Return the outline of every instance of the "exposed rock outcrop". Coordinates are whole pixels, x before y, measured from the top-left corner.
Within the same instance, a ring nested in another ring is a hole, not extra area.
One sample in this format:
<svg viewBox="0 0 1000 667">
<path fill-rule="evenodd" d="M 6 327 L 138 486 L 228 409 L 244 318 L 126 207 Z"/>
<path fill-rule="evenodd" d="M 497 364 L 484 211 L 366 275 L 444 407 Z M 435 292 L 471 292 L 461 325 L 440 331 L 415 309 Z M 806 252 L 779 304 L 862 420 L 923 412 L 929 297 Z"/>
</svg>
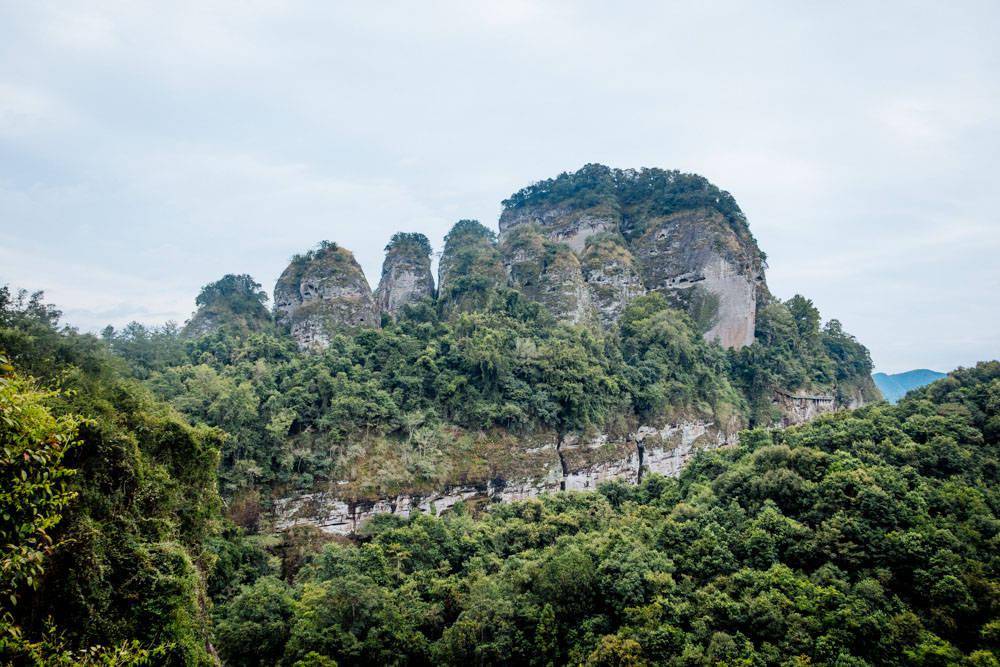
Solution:
<svg viewBox="0 0 1000 667">
<path fill-rule="evenodd" d="M 424 495 L 407 494 L 375 499 L 354 499 L 343 497 L 334 491 L 302 494 L 277 500 L 274 509 L 275 528 L 282 529 L 304 524 L 313 525 L 328 533 L 347 535 L 356 532 L 367 521 L 378 514 L 395 514 L 406 517 L 416 512 L 442 513 L 461 501 L 514 502 L 561 490 L 595 490 L 600 483 L 615 480 L 637 482 L 641 470 L 675 477 L 698 452 L 737 443 L 738 437 L 735 432 L 702 420 L 685 420 L 656 427 L 642 426 L 634 433 L 617 438 L 604 434 L 585 440 L 567 438 L 561 447 L 565 455 L 557 455 L 555 442 L 547 442 L 541 448 L 552 463 L 535 476 L 513 479 L 494 478 L 477 484 L 457 485 Z M 642 460 L 636 445 L 642 443 Z"/>
<path fill-rule="evenodd" d="M 493 292 L 497 289 L 506 286 L 506 274 L 497 245 L 496 234 L 475 220 L 459 220 L 445 238 L 445 245 L 439 265 L 438 297 L 440 310 L 445 314 L 478 309 L 486 306 Z"/>
<path fill-rule="evenodd" d="M 375 294 L 375 299 L 378 311 L 394 317 L 404 306 L 434 296 L 434 282 L 431 270 L 431 246 L 426 236 L 419 233 L 396 233 L 386 247 L 386 256 L 383 264 L 380 282 Z"/>
<path fill-rule="evenodd" d="M 334 243 L 324 242 L 316 249 L 295 257 L 278 279 L 274 293 L 276 318 L 279 325 L 287 327 L 300 347 L 306 349 L 321 349 L 327 346 L 335 332 L 378 325 L 377 313 L 371 290 L 362 270 L 351 252 Z"/>
<path fill-rule="evenodd" d="M 247 333 L 264 329 L 272 325 L 272 318 L 266 306 L 267 295 L 251 276 L 244 274 L 240 275 L 228 274 L 223 278 L 204 287 L 196 299 L 197 310 L 182 330 L 183 335 L 189 337 L 198 337 L 224 328 L 239 333 Z"/>
<path fill-rule="evenodd" d="M 515 228 L 530 225 L 535 225 L 544 230 L 546 235 L 553 241 L 564 243 L 578 253 L 582 253 L 588 238 L 597 234 L 608 232 L 618 233 L 621 223 L 621 216 L 612 197 L 607 197 L 608 201 L 581 209 L 568 205 L 540 206 L 529 206 L 521 208 L 506 208 L 501 216 L 499 224 L 501 237 Z"/>
<path fill-rule="evenodd" d="M 777 390 L 774 395 L 773 403 L 782 416 L 782 425 L 787 426 L 804 423 L 820 415 L 835 411 L 838 407 L 835 396 L 822 393 L 812 393 L 804 391 L 788 392 Z"/>
<path fill-rule="evenodd" d="M 615 170 L 599 165 L 587 165 L 584 169 L 527 187 L 506 200 L 499 224 L 503 242 L 518 230 L 531 225 L 551 241 L 564 243 L 581 256 L 587 290 L 603 324 L 611 325 L 630 300 L 647 291 L 660 291 L 691 314 L 708 340 L 714 340 L 726 347 L 742 347 L 753 342 L 757 301 L 767 295 L 764 279 L 764 260 L 734 199 L 699 176 L 657 169 Z M 614 249 L 608 239 L 621 239 Z"/>
<path fill-rule="evenodd" d="M 509 285 L 547 308 L 558 320 L 575 324 L 594 321 L 595 314 L 584 278 L 580 260 L 572 249 L 566 244 L 551 241 L 539 231 L 537 224 L 519 227 L 506 236 L 500 248 Z"/>
<path fill-rule="evenodd" d="M 763 283 L 763 270 L 756 245 L 749 245 L 742 242 L 722 214 L 711 208 L 697 208 L 646 220 L 644 232 L 631 243 L 645 285 L 649 290 L 662 292 L 678 306 L 686 309 L 701 327 L 707 340 L 718 340 L 723 347 L 741 347 L 753 343 L 756 312 L 757 285 Z"/>
<path fill-rule="evenodd" d="M 598 318 L 603 326 L 610 327 L 616 322 L 624 309 L 632 300 L 647 293 L 636 267 L 634 257 L 625 245 L 621 235 L 608 233 L 592 236 L 587 239 L 581 259 L 583 277 Z"/>
</svg>

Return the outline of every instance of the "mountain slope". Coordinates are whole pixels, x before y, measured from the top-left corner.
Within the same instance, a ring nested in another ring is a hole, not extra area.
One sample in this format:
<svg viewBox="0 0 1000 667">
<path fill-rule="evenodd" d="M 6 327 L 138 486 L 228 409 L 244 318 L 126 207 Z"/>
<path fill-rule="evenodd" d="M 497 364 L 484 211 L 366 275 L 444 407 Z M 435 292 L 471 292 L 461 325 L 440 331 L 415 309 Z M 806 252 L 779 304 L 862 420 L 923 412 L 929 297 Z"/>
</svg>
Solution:
<svg viewBox="0 0 1000 667">
<path fill-rule="evenodd" d="M 610 483 L 595 493 L 563 493 L 491 508 L 477 518 L 462 504 L 440 518 L 425 513 L 406 519 L 385 516 L 369 525 L 363 541 L 327 544 L 294 578 L 291 585 L 266 577 L 216 608 L 220 654 L 237 664 L 247 664 L 248 635 L 286 663 L 320 664 L 319 655 L 341 664 L 534 665 L 995 665 L 998 581 L 996 563 L 998 421 L 996 397 L 1000 395 L 1000 363 L 988 361 L 913 393 L 897 406 L 880 404 L 826 416 L 794 429 L 746 431 L 739 446 L 702 454 L 676 480 L 650 475 L 641 485 Z"/>
<path fill-rule="evenodd" d="M 875 373 L 872 377 L 877 387 L 887 401 L 893 404 L 897 402 L 910 391 L 927 385 L 946 376 L 946 374 L 926 369 L 917 369 L 895 374 Z"/>
</svg>

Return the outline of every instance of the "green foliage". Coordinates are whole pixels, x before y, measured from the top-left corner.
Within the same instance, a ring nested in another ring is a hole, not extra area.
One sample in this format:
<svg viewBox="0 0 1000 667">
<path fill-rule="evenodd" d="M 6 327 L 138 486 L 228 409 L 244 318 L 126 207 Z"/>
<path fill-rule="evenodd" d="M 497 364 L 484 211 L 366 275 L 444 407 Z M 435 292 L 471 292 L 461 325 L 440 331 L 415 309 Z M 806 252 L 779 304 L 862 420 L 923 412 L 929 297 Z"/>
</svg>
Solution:
<svg viewBox="0 0 1000 667">
<path fill-rule="evenodd" d="M 5 642 L 16 640 L 21 631 L 14 623 L 14 612 L 22 589 L 39 587 L 45 567 L 45 558 L 57 546 L 50 534 L 62 518 L 62 512 L 76 494 L 65 485 L 73 471 L 62 464 L 67 451 L 76 444 L 74 439 L 81 419 L 70 415 L 55 417 L 45 403 L 58 395 L 57 391 L 43 391 L 34 380 L 17 375 L 5 356 L 0 352 L 0 651 Z"/>
<path fill-rule="evenodd" d="M 565 172 L 554 178 L 538 182 L 521 190 L 502 202 L 506 211 L 543 205 L 548 206 L 568 206 L 579 210 L 600 206 L 606 207 L 624 218 L 622 232 L 627 239 L 637 238 L 645 231 L 640 225 L 641 220 L 670 214 L 687 209 L 710 208 L 719 211 L 727 220 L 740 239 L 752 240 L 745 217 L 735 200 L 728 192 L 722 191 L 702 176 L 657 168 L 629 169 L 613 169 L 600 164 L 588 164 L 575 172 Z"/>
<path fill-rule="evenodd" d="M 53 309 L 42 306 L 40 298 L 4 299 L 0 311 L 0 345 L 19 369 L 49 383 L 57 383 L 60 390 L 40 392 L 29 380 L 4 378 L 5 415 L 3 443 L 12 453 L 11 466 L 4 465 L 4 491 L 45 497 L 12 499 L 11 522 L 23 525 L 17 505 L 23 503 L 34 529 L 14 535 L 14 549 L 46 549 L 42 577 L 25 579 L 11 621 L 21 628 L 20 645 L 11 649 L 23 659 L 41 652 L 54 662 L 140 661 L 155 655 L 157 664 L 210 664 L 203 580 L 212 560 L 203 543 L 217 530 L 220 506 L 215 473 L 223 432 L 188 425 L 175 411 L 153 399 L 100 340 L 68 330 L 58 331 Z M 6 484 L 7 470 L 31 485 Z M 75 425 L 74 447 L 69 448 L 68 426 Z M 56 513 L 63 519 L 53 525 Z M 70 478 L 62 470 L 74 470 Z"/>
<path fill-rule="evenodd" d="M 92 647 L 162 664 L 210 664 L 210 640 L 232 664 L 497 664 L 640 664 L 791 659 L 880 661 L 867 647 L 874 632 L 890 633 L 893 655 L 944 661 L 987 648 L 992 627 L 974 619 L 991 615 L 992 566 L 981 559 L 995 501 L 986 482 L 997 473 L 989 453 L 1000 430 L 996 399 L 981 395 L 964 379 L 965 397 L 921 395 L 896 409 L 874 408 L 854 422 L 838 417 L 786 435 L 753 430 L 741 450 L 702 457 L 679 482 L 649 475 L 640 487 L 612 483 L 599 494 L 562 495 L 494 509 L 478 520 L 460 506 L 446 516 L 372 522 L 360 544 L 348 546 L 291 530 L 281 541 L 254 534 L 272 491 L 349 479 L 342 492 L 371 497 L 492 477 L 521 465 L 517 439 L 629 428 L 639 421 L 701 416 L 729 425 L 766 411 L 773 388 L 844 387 L 845 398 L 871 370 L 867 352 L 833 320 L 820 330 L 818 313 L 804 298 L 763 308 L 758 344 L 732 354 L 704 341 L 691 319 L 654 294 L 632 302 L 610 333 L 558 324 L 544 308 L 513 291 L 485 286 L 482 307 L 441 316 L 429 301 L 410 306 L 382 328 L 337 335 L 325 351 L 306 354 L 274 327 L 217 327 L 198 337 L 133 325 L 99 339 L 58 327 L 58 312 L 35 295 L 0 290 L 0 345 L 23 372 L 61 389 L 53 392 L 21 379 L 14 394 L 41 406 L 56 423 L 75 424 L 77 446 L 47 464 L 55 487 L 62 469 L 70 504 L 47 508 L 43 498 L 26 501 L 41 518 L 61 513 L 62 521 L 45 529 L 53 542 L 41 577 L 25 580 L 10 622 L 22 628 L 19 653 L 84 660 Z M 497 249 L 489 230 L 467 221 L 449 239 L 475 251 L 456 265 L 471 267 Z M 893 580 L 912 550 L 926 559 L 904 579 Z M 887 437 L 907 454 L 891 462 L 880 448 Z M 900 627 L 862 623 L 873 608 Z M 314 251 L 339 262 L 345 255 L 331 244 Z M 928 593 L 926 599 L 908 598 L 903 581 Z M 234 523 L 222 528 L 220 490 Z M 879 542 L 893 545 L 891 555 L 867 553 Z M 888 607 L 872 607 L 879 586 Z M 954 555 L 933 560 L 946 546 Z"/>
<path fill-rule="evenodd" d="M 771 401 L 776 391 L 792 392 L 801 390 L 811 393 L 832 395 L 843 405 L 850 405 L 860 399 L 871 402 L 879 397 L 870 379 L 872 364 L 868 350 L 852 336 L 844 332 L 839 321 L 831 320 L 821 328 L 819 312 L 810 300 L 798 295 L 785 302 L 774 300 L 758 310 L 754 344 L 729 353 L 733 382 L 749 400 L 751 424 L 766 425 L 777 420 L 778 416 L 772 412 Z"/>
<path fill-rule="evenodd" d="M 743 399 L 732 387 L 727 376 L 728 366 L 725 354 L 718 346 L 706 343 L 688 317 L 680 311 L 668 307 L 666 300 L 661 294 L 655 293 L 634 300 L 623 312 L 619 322 L 621 350 L 627 365 L 635 412 L 644 419 L 694 412 L 718 417 L 723 423 L 743 409 Z"/>
<path fill-rule="evenodd" d="M 628 429 L 630 424 L 700 416 L 724 425 L 771 424 L 781 417 L 771 409 L 774 392 L 807 389 L 834 394 L 846 405 L 859 396 L 872 400 L 868 351 L 832 321 L 821 329 L 815 307 L 801 296 L 760 309 L 757 344 L 729 354 L 701 338 L 696 324 L 657 294 L 637 299 L 623 312 L 616 330 L 604 332 L 558 324 L 544 308 L 518 292 L 483 283 L 480 289 L 463 283 L 462 275 L 496 250 L 493 233 L 475 221 L 460 221 L 448 236 L 451 278 L 442 286 L 442 304 L 479 303 L 468 312 L 447 308 L 443 318 L 428 301 L 410 306 L 380 329 L 339 334 L 322 353 L 301 353 L 290 338 L 273 329 L 255 332 L 219 329 L 193 339 L 181 339 L 167 329 L 147 330 L 135 324 L 107 341 L 154 393 L 195 422 L 225 430 L 219 475 L 223 494 L 232 498 L 250 489 L 264 492 L 281 484 L 307 488 L 331 479 L 357 479 L 362 497 L 451 483 L 469 473 L 506 475 L 515 467 L 477 453 L 471 460 L 453 430 L 524 435 L 545 431 L 565 434 Z M 332 244 L 315 252 L 338 253 Z M 418 242 L 405 235 L 398 243 Z"/>
<path fill-rule="evenodd" d="M 273 577 L 262 577 L 244 588 L 225 605 L 219 609 L 216 620 L 215 633 L 219 648 L 226 657 L 227 665 L 266 666 L 277 664 L 281 657 L 290 632 L 295 603 L 291 588 L 282 581 Z"/>
<path fill-rule="evenodd" d="M 180 335 L 180 330 L 174 322 L 169 322 L 159 327 L 147 327 L 137 322 L 131 322 L 118 332 L 110 325 L 102 331 L 101 338 L 116 354 L 127 361 L 133 375 L 140 379 L 148 379 L 151 373 L 185 363 L 187 356 L 184 342 Z"/>
<path fill-rule="evenodd" d="M 461 509 L 439 518 L 424 516 L 373 522 L 362 541 L 327 544 L 298 571 L 291 586 L 266 576 L 217 610 L 222 657 L 234 664 L 324 664 L 511 664 L 542 665 L 841 664 L 845 665 L 994 664 L 1000 625 L 1000 563 L 997 556 L 1000 456 L 1000 361 L 963 370 L 913 394 L 897 406 L 882 404 L 822 417 L 806 425 L 781 431 L 761 429 L 746 432 L 738 447 L 701 454 L 674 480 L 651 475 L 639 486 L 614 483 L 590 493 L 564 493 L 492 508 L 477 519 Z M 633 322 L 657 316 L 655 299 L 641 303 Z"/>
<path fill-rule="evenodd" d="M 252 315 L 266 315 L 266 303 L 268 299 L 267 293 L 261 289 L 261 285 L 253 280 L 251 276 L 244 274 L 239 275 L 227 274 L 222 279 L 204 286 L 196 299 L 196 305 L 200 307 L 212 306 L 222 304 L 237 314 Z"/>
<path fill-rule="evenodd" d="M 495 233 L 475 220 L 459 220 L 445 237 L 445 245 L 439 269 L 439 307 L 442 313 L 460 312 L 487 308 L 496 302 L 497 294 L 506 283 L 506 277 L 497 246 Z"/>
<path fill-rule="evenodd" d="M 411 252 L 423 256 L 430 255 L 432 251 L 431 244 L 425 235 L 421 233 L 412 233 L 398 232 L 393 235 L 390 241 L 385 247 L 386 253 L 401 252 Z"/>
</svg>

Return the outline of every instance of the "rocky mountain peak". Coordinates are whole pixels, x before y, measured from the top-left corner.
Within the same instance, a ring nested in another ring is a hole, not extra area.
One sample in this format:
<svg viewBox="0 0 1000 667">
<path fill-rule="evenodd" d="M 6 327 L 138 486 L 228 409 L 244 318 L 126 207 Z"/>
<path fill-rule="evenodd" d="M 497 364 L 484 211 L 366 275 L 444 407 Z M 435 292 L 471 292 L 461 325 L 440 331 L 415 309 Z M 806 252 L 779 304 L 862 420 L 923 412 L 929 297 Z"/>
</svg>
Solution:
<svg viewBox="0 0 1000 667">
<path fill-rule="evenodd" d="M 431 246 L 426 236 L 419 233 L 396 233 L 385 248 L 386 256 L 383 264 L 380 282 L 375 294 L 375 300 L 379 312 L 395 316 L 403 306 L 434 296 L 434 282 L 431 270 Z"/>
<path fill-rule="evenodd" d="M 459 220 L 446 236 L 444 249 L 439 265 L 438 297 L 441 310 L 445 313 L 482 308 L 487 304 L 492 291 L 506 285 L 506 274 L 497 244 L 496 234 L 484 226 L 478 220 Z"/>
<path fill-rule="evenodd" d="M 600 321 L 609 327 L 630 299 L 647 291 L 663 292 L 673 304 L 686 309 L 698 323 L 705 337 L 727 347 L 742 347 L 753 342 L 757 300 L 768 296 L 764 279 L 764 259 L 734 198 L 700 176 L 662 169 L 620 170 L 592 163 L 573 173 L 565 173 L 522 189 L 503 202 L 504 209 L 500 219 L 500 240 L 505 240 L 522 227 L 534 227 L 550 241 L 565 244 L 581 257 L 589 301 L 598 309 Z"/>
<path fill-rule="evenodd" d="M 302 255 L 296 255 L 278 279 L 274 292 L 276 320 L 279 324 L 288 328 L 301 348 L 322 348 L 328 345 L 333 335 L 338 331 L 378 325 L 377 312 L 369 284 L 361 268 L 350 251 L 333 243 L 324 241 L 317 248 Z"/>
<path fill-rule="evenodd" d="M 260 330 L 271 325 L 271 317 L 266 305 L 268 297 L 259 284 L 249 275 L 228 274 L 219 280 L 204 286 L 196 299 L 197 310 L 186 324 L 183 330 L 184 336 L 195 337 L 207 334 L 223 328 L 231 328 L 243 333 Z"/>
</svg>

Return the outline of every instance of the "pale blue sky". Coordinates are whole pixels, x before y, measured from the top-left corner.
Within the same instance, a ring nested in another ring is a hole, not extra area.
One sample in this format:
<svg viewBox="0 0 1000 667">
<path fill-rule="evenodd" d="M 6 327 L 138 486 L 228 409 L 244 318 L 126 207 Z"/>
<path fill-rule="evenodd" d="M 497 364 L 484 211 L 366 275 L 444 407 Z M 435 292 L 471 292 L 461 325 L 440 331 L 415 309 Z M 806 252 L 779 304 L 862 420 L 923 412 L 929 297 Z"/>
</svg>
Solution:
<svg viewBox="0 0 1000 667">
<path fill-rule="evenodd" d="M 803 293 L 870 347 L 878 369 L 893 372 L 922 366 L 942 370 L 1000 355 L 1000 46 L 1000 2 L 498 2 L 362 3 L 298 2 L 0 2 L 0 282 L 46 291 L 71 324 L 90 330 L 135 319 L 149 324 L 189 317 L 199 286 L 228 272 L 249 272 L 269 290 L 290 256 L 328 238 L 354 250 L 374 287 L 384 245 L 394 231 L 423 231 L 436 246 L 455 219 L 474 216 L 495 227 L 501 200 L 525 184 L 595 161 L 619 167 L 657 166 L 701 173 L 736 196 L 769 260 L 768 283 L 779 297 Z"/>
</svg>

